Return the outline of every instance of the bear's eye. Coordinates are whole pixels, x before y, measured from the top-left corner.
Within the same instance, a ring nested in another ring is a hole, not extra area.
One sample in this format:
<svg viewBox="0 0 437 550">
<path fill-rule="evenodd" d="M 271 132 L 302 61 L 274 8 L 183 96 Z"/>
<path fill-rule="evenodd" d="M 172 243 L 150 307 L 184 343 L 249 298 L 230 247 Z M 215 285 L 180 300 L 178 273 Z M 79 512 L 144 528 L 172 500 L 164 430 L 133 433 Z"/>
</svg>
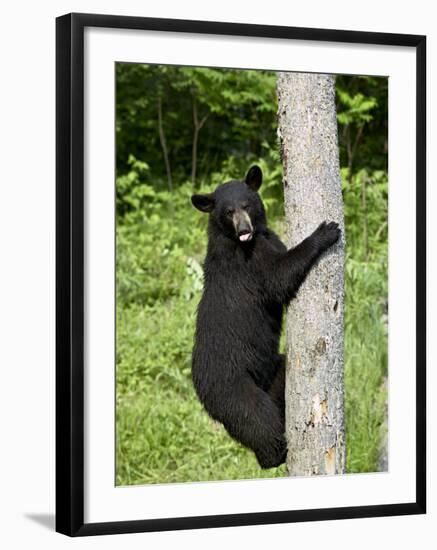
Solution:
<svg viewBox="0 0 437 550">
<path fill-rule="evenodd" d="M 250 205 L 248 203 L 244 203 L 241 207 L 242 209 L 247 211 L 248 210 L 249 210 Z"/>
<path fill-rule="evenodd" d="M 227 208 L 225 212 L 226 216 L 231 217 L 234 213 L 234 209 L 231 208 Z"/>
</svg>

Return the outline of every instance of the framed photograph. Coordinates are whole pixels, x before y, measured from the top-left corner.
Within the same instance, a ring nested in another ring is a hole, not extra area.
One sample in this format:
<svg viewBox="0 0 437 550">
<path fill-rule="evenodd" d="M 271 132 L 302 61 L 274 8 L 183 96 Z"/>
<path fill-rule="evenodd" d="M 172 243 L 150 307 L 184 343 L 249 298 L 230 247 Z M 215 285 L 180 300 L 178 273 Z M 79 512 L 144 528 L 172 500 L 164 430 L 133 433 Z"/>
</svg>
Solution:
<svg viewBox="0 0 437 550">
<path fill-rule="evenodd" d="M 56 531 L 77 536 L 425 513 L 425 226 L 425 94 L 426 40 L 424 36 L 71 13 L 56 19 L 57 212 Z"/>
</svg>

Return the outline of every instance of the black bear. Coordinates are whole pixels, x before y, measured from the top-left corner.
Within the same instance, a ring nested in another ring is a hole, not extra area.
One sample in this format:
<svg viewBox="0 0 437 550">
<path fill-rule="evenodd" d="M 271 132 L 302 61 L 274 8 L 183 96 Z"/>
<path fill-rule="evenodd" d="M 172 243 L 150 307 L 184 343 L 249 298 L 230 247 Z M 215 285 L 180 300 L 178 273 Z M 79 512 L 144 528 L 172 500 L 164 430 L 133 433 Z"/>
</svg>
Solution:
<svg viewBox="0 0 437 550">
<path fill-rule="evenodd" d="M 209 214 L 207 254 L 204 265 L 204 290 L 198 309 L 196 331 L 192 362 L 193 383 L 200 400 L 211 417 L 222 423 L 230 435 L 245 446 L 253 450 L 262 468 L 276 467 L 285 461 L 286 455 L 284 397 L 285 370 L 284 357 L 278 351 L 282 323 L 283 309 L 295 295 L 309 271 L 321 254 L 339 239 L 340 231 L 337 223 L 322 223 L 312 234 L 296 247 L 288 251 L 275 233 L 268 228 L 264 206 L 258 192 L 262 182 L 262 170 L 257 166 L 252 166 L 243 181 L 235 180 L 219 185 L 213 193 L 192 195 L 191 200 L 196 209 Z"/>
</svg>

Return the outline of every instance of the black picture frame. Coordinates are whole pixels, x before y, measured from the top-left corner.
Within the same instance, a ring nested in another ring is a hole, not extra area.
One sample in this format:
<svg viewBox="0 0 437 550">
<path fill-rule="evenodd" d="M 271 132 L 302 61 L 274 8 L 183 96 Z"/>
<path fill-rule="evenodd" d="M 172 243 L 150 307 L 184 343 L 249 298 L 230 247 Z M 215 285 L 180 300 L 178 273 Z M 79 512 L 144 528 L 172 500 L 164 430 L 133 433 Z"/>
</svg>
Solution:
<svg viewBox="0 0 437 550">
<path fill-rule="evenodd" d="M 426 36 L 244 24 L 73 13 L 56 19 L 56 231 L 56 471 L 56 531 L 71 536 L 77 536 L 233 526 L 416 514 L 426 513 L 426 379 L 425 375 L 426 353 L 426 124 Z M 406 503 L 335 508 L 154 519 L 100 523 L 84 523 L 84 31 L 85 27 L 98 27 L 253 37 L 401 46 L 415 49 L 417 65 L 416 84 L 416 328 L 416 501 Z"/>
</svg>

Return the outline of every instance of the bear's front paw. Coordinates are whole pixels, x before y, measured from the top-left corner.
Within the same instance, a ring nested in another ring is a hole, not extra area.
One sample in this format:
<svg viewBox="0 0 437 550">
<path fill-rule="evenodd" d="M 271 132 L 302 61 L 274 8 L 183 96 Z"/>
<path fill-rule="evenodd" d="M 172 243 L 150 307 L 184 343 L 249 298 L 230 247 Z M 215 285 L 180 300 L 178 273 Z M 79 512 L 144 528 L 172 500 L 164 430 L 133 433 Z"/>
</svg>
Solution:
<svg viewBox="0 0 437 550">
<path fill-rule="evenodd" d="M 341 235 L 341 231 L 338 224 L 335 222 L 322 222 L 316 230 L 313 235 L 320 250 L 323 251 L 327 249 L 338 241 Z"/>
</svg>

